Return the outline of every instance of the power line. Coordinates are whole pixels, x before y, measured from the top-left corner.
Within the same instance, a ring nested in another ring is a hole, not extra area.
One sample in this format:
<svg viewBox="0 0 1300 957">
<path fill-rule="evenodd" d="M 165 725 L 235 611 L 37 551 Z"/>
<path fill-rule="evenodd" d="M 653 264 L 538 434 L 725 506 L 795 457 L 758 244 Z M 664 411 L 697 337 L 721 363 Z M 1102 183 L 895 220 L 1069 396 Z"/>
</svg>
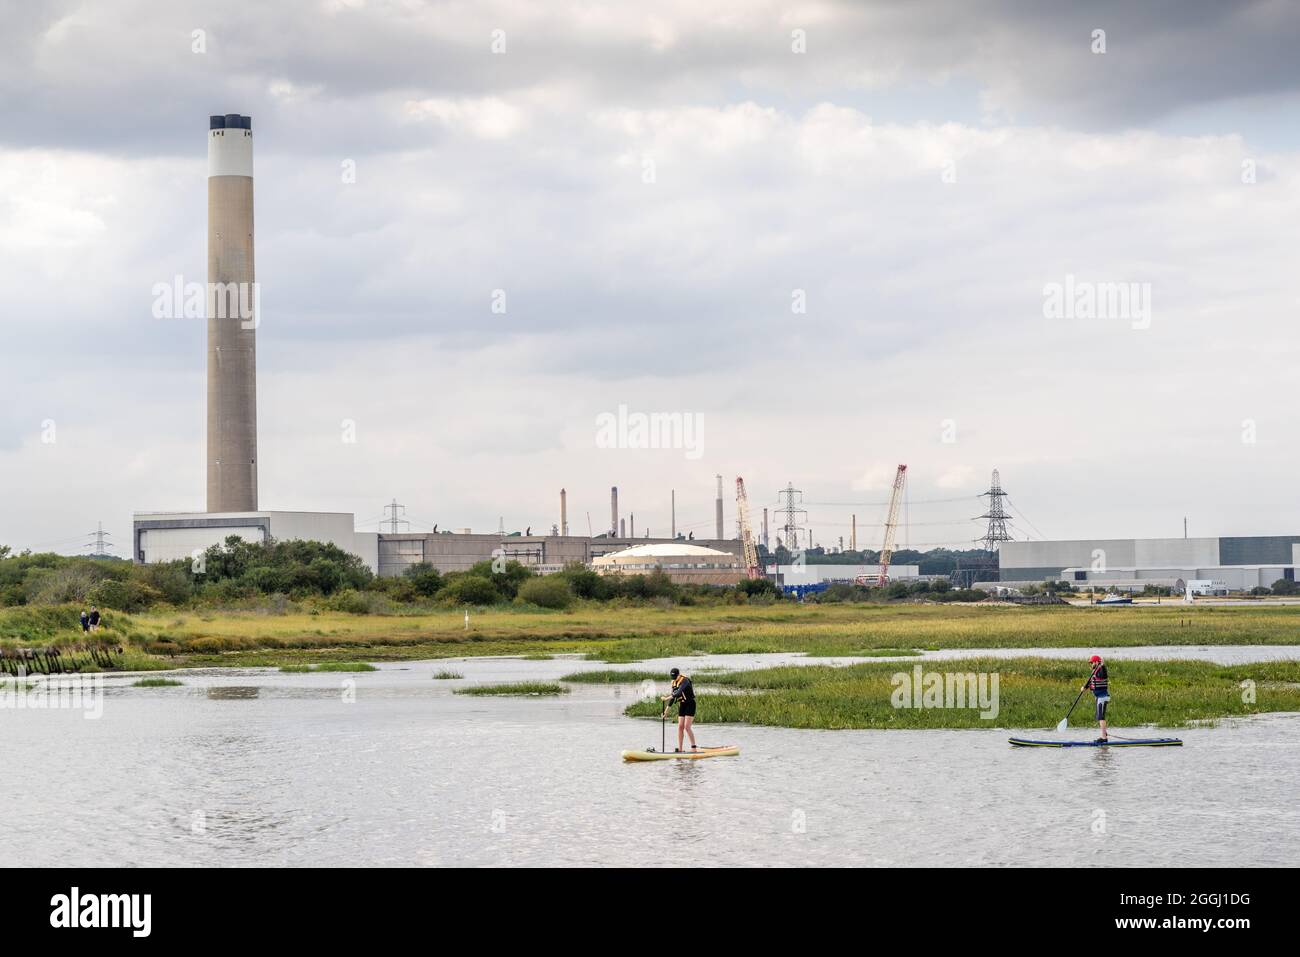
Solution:
<svg viewBox="0 0 1300 957">
<path fill-rule="evenodd" d="M 840 507 L 887 507 L 891 503 L 887 500 L 876 502 L 803 502 L 803 504 L 813 506 Z M 922 505 L 955 503 L 960 502 L 969 503 L 972 497 L 979 499 L 979 495 L 971 496 L 970 495 L 952 498 L 921 500 L 916 501 L 915 504 Z"/>
<path fill-rule="evenodd" d="M 1008 503 L 1018 516 L 1026 521 L 1026 522 L 1042 540 L 1047 538 L 1028 518 L 1014 503 L 1008 496 L 1007 499 Z"/>
</svg>

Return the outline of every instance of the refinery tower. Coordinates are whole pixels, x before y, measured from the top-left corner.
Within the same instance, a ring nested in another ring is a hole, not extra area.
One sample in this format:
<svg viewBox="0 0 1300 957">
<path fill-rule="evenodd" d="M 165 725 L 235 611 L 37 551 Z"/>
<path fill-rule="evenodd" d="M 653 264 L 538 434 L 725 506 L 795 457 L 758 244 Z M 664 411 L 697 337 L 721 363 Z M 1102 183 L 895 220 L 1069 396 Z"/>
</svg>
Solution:
<svg viewBox="0 0 1300 957">
<path fill-rule="evenodd" d="M 207 446 L 207 512 L 253 512 L 258 509 L 255 356 L 256 308 L 257 300 L 254 265 L 253 164 L 251 118 L 240 114 L 210 115 L 208 147 Z"/>
</svg>

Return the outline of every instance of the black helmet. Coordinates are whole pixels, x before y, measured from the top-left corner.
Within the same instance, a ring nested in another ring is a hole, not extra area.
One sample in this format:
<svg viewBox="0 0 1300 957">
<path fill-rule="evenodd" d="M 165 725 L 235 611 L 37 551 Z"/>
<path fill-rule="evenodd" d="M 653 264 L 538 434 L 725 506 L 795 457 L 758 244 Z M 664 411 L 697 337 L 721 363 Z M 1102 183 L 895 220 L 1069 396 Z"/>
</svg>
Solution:
<svg viewBox="0 0 1300 957">
<path fill-rule="evenodd" d="M 670 670 L 670 677 L 675 678 L 679 677 L 680 672 L 678 668 L 675 667 Z"/>
</svg>

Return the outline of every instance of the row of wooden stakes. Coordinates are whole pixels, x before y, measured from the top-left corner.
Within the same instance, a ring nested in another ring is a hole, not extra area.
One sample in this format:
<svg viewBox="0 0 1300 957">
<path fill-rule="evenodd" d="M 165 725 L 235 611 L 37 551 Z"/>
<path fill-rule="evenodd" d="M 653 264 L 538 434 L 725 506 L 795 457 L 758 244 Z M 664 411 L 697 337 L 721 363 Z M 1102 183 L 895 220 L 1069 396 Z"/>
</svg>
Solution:
<svg viewBox="0 0 1300 957">
<path fill-rule="evenodd" d="M 65 674 L 83 671 L 89 664 L 102 668 L 116 668 L 118 664 L 114 657 L 122 655 L 123 647 L 99 643 L 88 643 L 78 646 L 10 649 L 0 648 L 0 671 L 16 677 L 32 673 L 47 674 Z"/>
</svg>

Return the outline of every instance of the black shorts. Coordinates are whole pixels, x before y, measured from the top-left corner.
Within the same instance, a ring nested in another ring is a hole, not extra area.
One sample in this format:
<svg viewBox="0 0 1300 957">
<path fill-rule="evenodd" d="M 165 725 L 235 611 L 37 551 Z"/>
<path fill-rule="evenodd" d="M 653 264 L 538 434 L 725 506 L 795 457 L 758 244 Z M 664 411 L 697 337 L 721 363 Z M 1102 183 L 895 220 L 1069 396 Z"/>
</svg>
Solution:
<svg viewBox="0 0 1300 957">
<path fill-rule="evenodd" d="M 678 716 L 683 717 L 687 716 L 694 717 L 696 712 L 696 707 L 694 703 L 688 704 L 682 703 L 684 704 L 679 705 Z"/>
<path fill-rule="evenodd" d="M 1096 704 L 1095 717 L 1097 721 L 1106 720 L 1106 715 L 1107 707 L 1110 701 L 1109 697 L 1096 699 Z"/>
</svg>

